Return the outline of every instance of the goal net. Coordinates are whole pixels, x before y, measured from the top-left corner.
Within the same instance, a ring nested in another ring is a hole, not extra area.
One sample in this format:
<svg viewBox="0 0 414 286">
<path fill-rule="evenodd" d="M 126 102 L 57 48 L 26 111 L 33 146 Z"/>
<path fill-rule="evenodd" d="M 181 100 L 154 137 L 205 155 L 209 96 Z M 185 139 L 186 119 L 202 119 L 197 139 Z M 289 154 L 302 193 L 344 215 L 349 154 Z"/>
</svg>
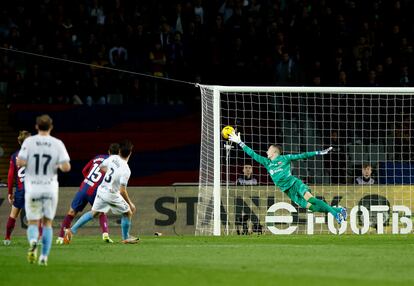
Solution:
<svg viewBox="0 0 414 286">
<path fill-rule="evenodd" d="M 413 151 L 412 146 L 413 88 L 257 87 L 232 87 L 199 85 L 202 96 L 202 123 L 199 188 L 196 230 L 196 235 L 274 234 L 375 233 L 412 233 L 411 211 L 414 207 L 412 197 L 414 178 Z M 265 168 L 253 160 L 237 145 L 230 145 L 220 134 L 222 128 L 227 125 L 233 126 L 241 135 L 242 140 L 258 154 L 265 156 L 269 146 L 276 143 L 282 145 L 284 154 L 295 154 L 323 149 L 332 146 L 331 154 L 292 162 L 292 175 L 297 176 L 311 188 L 313 195 L 333 206 L 342 206 L 348 209 L 349 219 L 340 226 L 335 223 L 332 216 L 321 213 L 313 213 L 299 207 L 274 185 Z"/>
</svg>

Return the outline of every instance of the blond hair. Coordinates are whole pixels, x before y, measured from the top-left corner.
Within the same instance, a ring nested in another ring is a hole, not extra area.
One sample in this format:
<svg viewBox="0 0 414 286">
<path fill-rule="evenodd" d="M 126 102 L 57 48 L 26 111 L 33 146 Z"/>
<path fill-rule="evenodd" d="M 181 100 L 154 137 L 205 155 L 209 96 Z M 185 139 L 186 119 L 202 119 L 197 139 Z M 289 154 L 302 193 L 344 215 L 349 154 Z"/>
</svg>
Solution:
<svg viewBox="0 0 414 286">
<path fill-rule="evenodd" d="M 24 141 L 26 139 L 31 136 L 31 133 L 25 130 L 21 130 L 20 132 L 19 130 L 19 134 L 17 138 L 19 144 L 21 145 Z"/>
</svg>

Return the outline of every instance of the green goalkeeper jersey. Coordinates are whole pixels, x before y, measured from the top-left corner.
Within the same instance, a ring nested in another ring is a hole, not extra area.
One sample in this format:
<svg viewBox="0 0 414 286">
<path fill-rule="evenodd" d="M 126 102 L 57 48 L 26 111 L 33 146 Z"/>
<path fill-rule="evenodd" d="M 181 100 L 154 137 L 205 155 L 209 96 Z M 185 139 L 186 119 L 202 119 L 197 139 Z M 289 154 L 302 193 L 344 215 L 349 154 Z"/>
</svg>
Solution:
<svg viewBox="0 0 414 286">
<path fill-rule="evenodd" d="M 273 160 L 271 160 L 266 157 L 261 156 L 256 153 L 250 148 L 243 143 L 240 144 L 240 145 L 246 153 L 256 161 L 261 164 L 266 168 L 272 179 L 275 185 L 280 188 L 281 191 L 285 191 L 292 187 L 292 185 L 297 181 L 301 180 L 291 174 L 291 166 L 290 162 L 295 160 L 306 159 L 317 155 L 317 151 L 298 154 L 280 155 Z"/>
</svg>

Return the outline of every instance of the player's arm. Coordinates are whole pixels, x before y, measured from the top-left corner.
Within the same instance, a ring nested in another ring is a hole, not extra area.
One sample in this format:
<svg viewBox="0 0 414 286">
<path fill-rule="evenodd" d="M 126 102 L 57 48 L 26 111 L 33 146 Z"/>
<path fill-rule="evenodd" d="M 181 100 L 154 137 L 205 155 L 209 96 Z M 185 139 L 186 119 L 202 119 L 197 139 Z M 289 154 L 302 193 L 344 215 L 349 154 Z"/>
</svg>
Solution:
<svg viewBox="0 0 414 286">
<path fill-rule="evenodd" d="M 259 155 L 255 152 L 242 141 L 241 140 L 240 133 L 237 134 L 233 131 L 229 136 L 229 140 L 237 144 L 242 148 L 245 153 L 251 157 L 257 162 L 263 165 L 265 165 L 268 161 L 269 160 L 265 157 Z"/>
<path fill-rule="evenodd" d="M 120 193 L 121 195 L 129 205 L 130 207 L 132 212 L 134 213 L 136 210 L 135 206 L 130 199 L 127 191 L 126 188 L 130 175 L 130 173 L 124 173 L 120 178 Z"/>
<path fill-rule="evenodd" d="M 317 155 L 325 155 L 329 153 L 333 148 L 334 147 L 329 147 L 329 148 L 319 151 L 307 152 L 299 154 L 293 154 L 285 155 L 284 157 L 290 161 L 305 159 L 316 156 Z"/>
<path fill-rule="evenodd" d="M 18 154 L 16 158 L 16 163 L 17 167 L 21 167 L 26 166 L 27 162 L 28 154 L 28 147 L 27 142 L 30 140 L 24 140 L 24 141 Z"/>
<path fill-rule="evenodd" d="M 105 173 L 107 172 L 109 161 L 110 157 L 109 157 L 105 159 L 104 160 L 100 165 L 99 167 L 102 172 Z"/>
<path fill-rule="evenodd" d="M 58 165 L 58 168 L 63 172 L 69 172 L 71 169 L 71 165 L 69 161 L 65 161 L 67 162 L 64 162 Z"/>
<path fill-rule="evenodd" d="M 16 167 L 12 156 L 10 160 L 10 164 L 8 172 L 8 199 L 11 204 L 13 203 L 13 186 L 16 169 Z"/>
<path fill-rule="evenodd" d="M 89 161 L 84 167 L 82 171 L 83 176 L 86 178 L 88 175 L 91 169 L 93 163 L 93 159 Z"/>
<path fill-rule="evenodd" d="M 126 185 L 121 185 L 120 188 L 120 193 L 122 197 L 123 197 L 130 207 L 132 212 L 134 213 L 136 209 L 135 206 L 130 199 L 128 193 L 126 189 Z"/>
<path fill-rule="evenodd" d="M 58 148 L 60 149 L 59 154 L 59 158 L 57 167 L 63 172 L 69 172 L 71 169 L 70 158 L 68 153 L 62 141 L 61 140 Z M 24 142 L 23 143 L 24 145 Z"/>
<path fill-rule="evenodd" d="M 125 185 L 121 185 L 120 188 L 120 193 L 125 200 L 129 205 L 131 204 L 131 200 L 130 199 Z"/>
<path fill-rule="evenodd" d="M 17 157 L 16 160 L 16 165 L 19 167 L 23 167 L 27 165 L 27 160 L 22 159 L 19 157 Z"/>
</svg>

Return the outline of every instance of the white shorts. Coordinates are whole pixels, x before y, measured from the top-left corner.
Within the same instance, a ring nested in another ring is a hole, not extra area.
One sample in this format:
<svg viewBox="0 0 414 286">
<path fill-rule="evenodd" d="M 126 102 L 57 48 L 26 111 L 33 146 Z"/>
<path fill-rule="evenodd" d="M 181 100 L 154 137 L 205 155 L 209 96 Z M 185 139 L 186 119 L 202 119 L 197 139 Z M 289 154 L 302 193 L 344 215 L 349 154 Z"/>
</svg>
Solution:
<svg viewBox="0 0 414 286">
<path fill-rule="evenodd" d="M 92 210 L 98 212 L 107 213 L 110 209 L 113 214 L 122 214 L 126 213 L 130 211 L 130 207 L 129 205 L 121 195 L 120 193 L 112 193 L 105 191 L 99 191 L 99 189 L 95 198 L 94 203 L 92 207 Z"/>
<path fill-rule="evenodd" d="M 26 216 L 27 220 L 39 220 L 44 217 L 48 219 L 53 220 L 55 216 L 57 207 L 58 199 L 58 191 L 52 192 L 39 192 L 31 193 L 26 190 L 25 195 L 25 208 Z"/>
</svg>

